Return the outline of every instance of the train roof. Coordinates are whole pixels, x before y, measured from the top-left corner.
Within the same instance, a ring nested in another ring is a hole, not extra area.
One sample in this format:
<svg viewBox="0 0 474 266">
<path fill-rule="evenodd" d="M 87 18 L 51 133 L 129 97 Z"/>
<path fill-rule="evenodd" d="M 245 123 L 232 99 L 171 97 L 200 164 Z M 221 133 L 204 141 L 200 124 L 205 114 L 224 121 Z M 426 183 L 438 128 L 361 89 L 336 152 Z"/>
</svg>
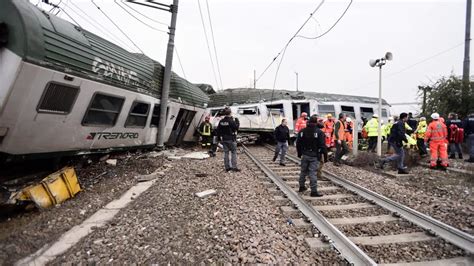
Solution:
<svg viewBox="0 0 474 266">
<path fill-rule="evenodd" d="M 28 62 L 97 81 L 130 90 L 160 98 L 164 69 L 163 65 L 142 54 L 131 53 L 124 49 L 90 32 L 42 10 L 25 0 L 2 0 L 0 11 L 0 23 L 5 23 L 8 29 L 8 37 L 6 47 Z M 192 105 L 202 106 L 210 100 L 207 94 L 198 87 L 172 72 L 170 98 L 175 100 Z"/>
<path fill-rule="evenodd" d="M 233 89 L 227 89 L 222 91 L 218 91 L 217 93 L 210 95 L 209 107 L 227 106 L 231 106 L 234 104 L 242 104 L 264 102 L 270 102 L 272 98 L 273 101 L 286 100 L 301 100 L 310 99 L 325 102 L 355 102 L 373 104 L 378 104 L 378 98 L 374 97 L 359 96 L 327 93 L 297 91 L 264 89 L 242 88 L 235 88 Z M 383 105 L 388 105 L 387 101 L 382 100 Z"/>
</svg>

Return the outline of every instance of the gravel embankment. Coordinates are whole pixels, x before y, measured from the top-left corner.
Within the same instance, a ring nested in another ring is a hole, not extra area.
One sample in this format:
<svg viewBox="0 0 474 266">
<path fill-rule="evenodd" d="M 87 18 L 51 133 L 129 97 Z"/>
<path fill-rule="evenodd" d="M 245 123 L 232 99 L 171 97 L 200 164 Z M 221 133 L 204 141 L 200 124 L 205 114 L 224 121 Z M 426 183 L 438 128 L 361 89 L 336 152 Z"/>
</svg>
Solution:
<svg viewBox="0 0 474 266">
<path fill-rule="evenodd" d="M 14 215 L 7 219 L 0 221 L 0 265 L 9 265 L 20 259 L 33 253 L 45 245 L 53 242 L 62 234 L 89 217 L 96 211 L 119 196 L 136 182 L 134 176 L 140 174 L 148 174 L 153 172 L 163 164 L 163 158 L 148 158 L 140 154 L 114 156 L 118 159 L 117 166 L 106 165 L 105 161 L 96 163 L 76 169 L 82 190 L 76 197 L 65 202 L 59 206 L 44 210 L 37 210 Z"/>
<path fill-rule="evenodd" d="M 332 250 L 318 251 L 309 250 L 303 238 L 311 236 L 309 232 L 303 234 L 286 223 L 287 218 L 282 215 L 272 196 L 258 180 L 257 175 L 242 163 L 244 155 L 239 155 L 241 173 L 227 173 L 223 171 L 222 154 L 215 158 L 210 158 L 204 161 L 193 161 L 187 160 L 173 161 L 173 168 L 168 175 L 158 181 L 129 206 L 122 210 L 112 222 L 105 227 L 97 229 L 66 253 L 56 259 L 52 264 L 68 262 L 77 263 L 117 263 L 122 264 L 139 263 L 203 264 L 222 263 L 246 263 L 337 264 L 342 263 Z M 198 198 L 193 194 L 208 189 L 216 189 L 217 193 L 202 199 Z M 204 177 L 198 177 L 204 173 L 208 175 Z"/>
</svg>

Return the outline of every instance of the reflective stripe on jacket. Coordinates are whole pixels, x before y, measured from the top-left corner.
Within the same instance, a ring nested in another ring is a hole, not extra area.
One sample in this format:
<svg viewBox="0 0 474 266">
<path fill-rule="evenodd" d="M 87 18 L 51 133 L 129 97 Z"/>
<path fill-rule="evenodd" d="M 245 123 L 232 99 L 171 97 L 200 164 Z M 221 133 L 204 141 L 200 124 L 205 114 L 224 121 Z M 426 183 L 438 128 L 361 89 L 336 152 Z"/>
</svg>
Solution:
<svg viewBox="0 0 474 266">
<path fill-rule="evenodd" d="M 427 130 L 427 122 L 425 121 L 420 121 L 416 130 L 417 138 L 419 139 L 423 139 L 425 138 L 425 134 Z"/>
<path fill-rule="evenodd" d="M 368 137 L 371 137 L 378 136 L 378 120 L 375 118 L 373 118 L 369 120 L 365 126 L 365 128 L 368 134 Z"/>
<path fill-rule="evenodd" d="M 433 120 L 428 126 L 425 136 L 425 143 L 429 140 L 434 141 L 446 141 L 447 139 L 447 128 L 445 124 L 438 120 Z"/>
<path fill-rule="evenodd" d="M 345 140 L 345 129 L 346 127 L 345 122 L 340 121 L 342 120 L 338 120 L 335 125 L 335 133 L 334 131 L 335 136 L 335 140 Z"/>
<path fill-rule="evenodd" d="M 295 126 L 295 133 L 302 132 L 300 131 L 307 127 L 307 122 L 305 118 L 301 117 L 299 118 L 298 118 L 296 123 Z"/>
</svg>

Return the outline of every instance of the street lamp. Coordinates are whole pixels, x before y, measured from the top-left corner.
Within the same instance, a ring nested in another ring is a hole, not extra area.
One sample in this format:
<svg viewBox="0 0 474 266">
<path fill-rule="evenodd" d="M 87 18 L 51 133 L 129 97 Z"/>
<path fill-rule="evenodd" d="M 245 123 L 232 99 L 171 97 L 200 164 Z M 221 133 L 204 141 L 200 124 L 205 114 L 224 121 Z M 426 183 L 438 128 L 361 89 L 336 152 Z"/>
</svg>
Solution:
<svg viewBox="0 0 474 266">
<path fill-rule="evenodd" d="M 387 60 L 392 60 L 393 56 L 391 52 L 387 52 L 383 58 L 377 59 L 373 59 L 369 60 L 369 65 L 372 67 L 379 67 L 379 88 L 378 109 L 378 127 L 377 148 L 377 152 L 378 156 L 381 156 L 382 152 L 381 146 L 382 142 L 381 132 L 382 110 L 382 66 L 385 65 Z"/>
</svg>

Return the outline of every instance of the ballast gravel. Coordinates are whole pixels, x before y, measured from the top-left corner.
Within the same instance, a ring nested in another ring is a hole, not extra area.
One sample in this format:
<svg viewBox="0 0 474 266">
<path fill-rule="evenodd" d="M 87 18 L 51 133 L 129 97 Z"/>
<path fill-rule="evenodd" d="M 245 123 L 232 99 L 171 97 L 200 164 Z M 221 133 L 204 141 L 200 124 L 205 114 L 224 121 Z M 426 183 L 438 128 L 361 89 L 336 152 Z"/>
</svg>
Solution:
<svg viewBox="0 0 474 266">
<path fill-rule="evenodd" d="M 304 239 L 311 236 L 298 231 L 293 225 L 289 225 L 270 194 L 255 173 L 242 163 L 243 155 L 239 155 L 241 172 L 224 172 L 221 153 L 216 157 L 204 161 L 180 160 L 172 161 L 173 168 L 162 178 L 157 181 L 152 187 L 119 213 L 107 226 L 97 229 L 56 260 L 51 264 L 70 263 L 109 263 L 128 264 L 132 263 L 189 264 L 242 263 L 338 264 L 342 263 L 333 250 L 310 250 Z M 195 193 L 214 188 L 218 193 L 202 198 L 195 197 Z"/>
<path fill-rule="evenodd" d="M 361 224 L 347 225 L 337 225 L 338 229 L 348 236 L 352 237 L 375 236 L 383 235 L 400 234 L 419 232 L 422 232 L 422 229 L 413 225 L 409 222 L 405 220 L 401 220 L 399 221 L 381 222 Z"/>
</svg>

